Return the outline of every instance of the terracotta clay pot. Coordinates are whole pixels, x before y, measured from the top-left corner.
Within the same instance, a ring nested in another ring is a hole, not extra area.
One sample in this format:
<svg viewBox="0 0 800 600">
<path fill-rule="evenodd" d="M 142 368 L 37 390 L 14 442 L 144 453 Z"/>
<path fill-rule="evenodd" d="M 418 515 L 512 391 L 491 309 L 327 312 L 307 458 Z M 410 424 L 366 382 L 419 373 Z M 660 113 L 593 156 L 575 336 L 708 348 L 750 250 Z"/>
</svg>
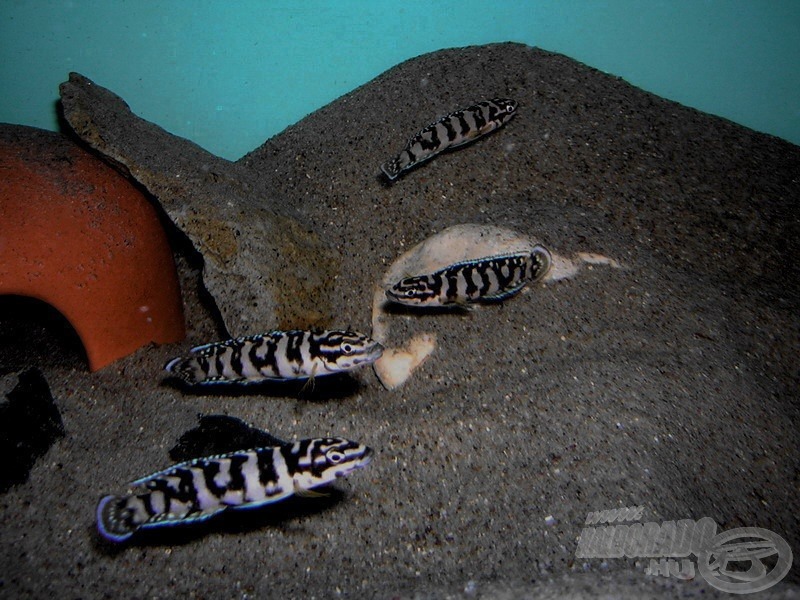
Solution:
<svg viewBox="0 0 800 600">
<path fill-rule="evenodd" d="M 171 250 L 155 209 L 145 195 L 124 176 L 61 134 L 23 126 L 0 124 L 0 294 L 20 295 L 40 299 L 57 309 L 73 326 L 84 345 L 91 370 L 97 370 L 151 342 L 168 343 L 183 340 L 185 332 L 180 291 Z"/>
</svg>

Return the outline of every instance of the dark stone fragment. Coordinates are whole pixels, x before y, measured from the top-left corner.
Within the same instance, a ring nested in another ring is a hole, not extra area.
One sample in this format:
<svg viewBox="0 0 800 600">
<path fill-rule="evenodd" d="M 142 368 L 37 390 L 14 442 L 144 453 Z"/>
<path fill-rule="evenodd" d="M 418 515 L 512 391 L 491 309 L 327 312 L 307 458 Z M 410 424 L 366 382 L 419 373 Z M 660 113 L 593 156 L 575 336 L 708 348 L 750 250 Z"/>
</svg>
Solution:
<svg viewBox="0 0 800 600">
<path fill-rule="evenodd" d="M 178 442 L 169 452 L 171 458 L 177 462 L 181 462 L 197 458 L 260 447 L 286 445 L 283 441 L 276 438 L 264 431 L 253 427 L 239 419 L 223 415 L 200 415 L 198 427 L 185 432 L 180 438 Z"/>
<path fill-rule="evenodd" d="M 48 385 L 42 373 L 37 368 L 32 368 L 19 375 L 19 381 L 12 391 L 7 394 L 7 402 L 0 404 L 0 456 L 4 457 L 0 463 L 0 492 L 6 492 L 14 485 L 26 482 L 36 459 L 44 455 L 57 438 L 65 436 L 65 432 L 60 413 L 53 399 Z"/>
</svg>

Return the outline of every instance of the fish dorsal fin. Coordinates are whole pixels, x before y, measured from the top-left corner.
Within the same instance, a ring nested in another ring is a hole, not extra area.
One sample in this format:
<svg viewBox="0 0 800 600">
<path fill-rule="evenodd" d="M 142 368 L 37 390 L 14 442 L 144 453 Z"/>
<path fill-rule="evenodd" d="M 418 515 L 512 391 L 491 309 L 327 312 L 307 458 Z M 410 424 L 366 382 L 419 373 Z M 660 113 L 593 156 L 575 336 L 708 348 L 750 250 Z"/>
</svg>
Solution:
<svg viewBox="0 0 800 600">
<path fill-rule="evenodd" d="M 168 474 L 177 468 L 190 465 L 195 461 L 206 458 L 215 457 L 256 448 L 281 447 L 288 445 L 287 442 L 252 426 L 237 418 L 224 415 L 199 415 L 199 423 L 197 427 L 187 431 L 180 437 L 177 443 L 168 453 L 175 464 L 131 482 L 131 486 L 141 486 L 150 481 Z"/>
</svg>

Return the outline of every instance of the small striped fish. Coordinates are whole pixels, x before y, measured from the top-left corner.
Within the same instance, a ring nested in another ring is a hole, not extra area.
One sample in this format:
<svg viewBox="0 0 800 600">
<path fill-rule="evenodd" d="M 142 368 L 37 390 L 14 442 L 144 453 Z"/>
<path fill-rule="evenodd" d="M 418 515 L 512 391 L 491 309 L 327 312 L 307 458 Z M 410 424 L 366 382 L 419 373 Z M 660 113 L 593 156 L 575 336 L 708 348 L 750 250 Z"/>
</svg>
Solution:
<svg viewBox="0 0 800 600">
<path fill-rule="evenodd" d="M 291 330 L 287 331 L 276 331 L 203 345 L 191 349 L 188 356 L 175 358 L 164 367 L 167 371 L 191 385 L 200 384 L 238 383 L 242 384 L 284 380 L 307 379 L 351 370 L 363 364 L 370 364 L 381 356 L 384 347 L 367 336 L 353 331 L 320 331 Z"/>
<path fill-rule="evenodd" d="M 320 496 L 319 492 L 311 491 L 370 463 L 373 450 L 362 444 L 338 437 L 306 439 L 292 444 L 275 440 L 275 445 L 232 452 L 183 462 L 133 482 L 131 486 L 139 489 L 123 496 L 108 495 L 100 500 L 96 512 L 98 530 L 105 539 L 114 542 L 123 542 L 140 530 L 201 522 L 226 510 L 251 509 L 274 503 L 294 495 L 305 496 Z"/>
<path fill-rule="evenodd" d="M 410 139 L 399 155 L 381 166 L 383 173 L 391 180 L 396 179 L 401 172 L 407 170 L 447 149 L 461 146 L 495 130 L 516 114 L 517 102 L 512 99 L 495 99 L 482 101 L 472 106 L 455 112 L 426 127 Z"/>
<path fill-rule="evenodd" d="M 434 307 L 452 304 L 464 305 L 473 302 L 502 300 L 520 291 L 528 282 L 537 281 L 544 277 L 550 269 L 552 258 L 548 250 L 538 245 L 531 251 L 494 256 L 461 262 L 446 267 L 431 274 L 405 278 L 385 291 L 390 300 L 404 305 Z"/>
</svg>

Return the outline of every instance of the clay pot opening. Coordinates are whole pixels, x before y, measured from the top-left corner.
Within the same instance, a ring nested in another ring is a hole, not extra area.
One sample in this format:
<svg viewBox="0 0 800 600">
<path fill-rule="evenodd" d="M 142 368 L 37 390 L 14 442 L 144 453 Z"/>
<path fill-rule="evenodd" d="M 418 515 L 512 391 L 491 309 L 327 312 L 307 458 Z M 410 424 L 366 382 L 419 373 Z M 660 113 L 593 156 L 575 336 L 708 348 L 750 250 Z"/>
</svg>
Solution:
<svg viewBox="0 0 800 600">
<path fill-rule="evenodd" d="M 32 366 L 41 368 L 51 366 L 86 370 L 88 359 L 82 341 L 74 328 L 62 313 L 48 303 L 32 297 L 13 295 L 0 295 L 0 376 L 14 372 L 18 372 Z"/>
</svg>

